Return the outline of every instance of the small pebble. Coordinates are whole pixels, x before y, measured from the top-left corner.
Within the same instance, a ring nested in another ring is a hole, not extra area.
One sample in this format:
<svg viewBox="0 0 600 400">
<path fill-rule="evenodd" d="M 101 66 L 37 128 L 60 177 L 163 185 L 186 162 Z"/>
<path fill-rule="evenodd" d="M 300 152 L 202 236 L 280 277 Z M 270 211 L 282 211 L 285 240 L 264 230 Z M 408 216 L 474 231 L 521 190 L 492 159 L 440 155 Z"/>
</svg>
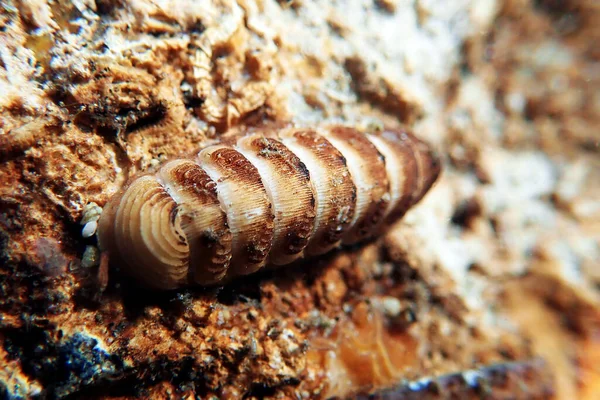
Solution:
<svg viewBox="0 0 600 400">
<path fill-rule="evenodd" d="M 97 221 L 91 221 L 87 223 L 83 226 L 82 233 L 82 237 L 84 238 L 88 238 L 94 235 L 96 232 L 98 224 Z"/>
<path fill-rule="evenodd" d="M 383 310 L 386 316 L 391 317 L 395 317 L 399 315 L 402 309 L 400 301 L 396 298 L 392 297 L 384 297 L 382 300 L 382 304 Z"/>
<path fill-rule="evenodd" d="M 100 216 L 102 212 L 102 208 L 95 203 L 91 202 L 84 207 L 83 212 L 82 218 L 80 222 L 81 225 L 85 225 L 90 222 L 99 220 Z"/>
<path fill-rule="evenodd" d="M 100 261 L 100 254 L 98 248 L 94 246 L 86 246 L 85 250 L 82 257 L 81 266 L 85 269 L 94 267 L 99 265 Z"/>
</svg>

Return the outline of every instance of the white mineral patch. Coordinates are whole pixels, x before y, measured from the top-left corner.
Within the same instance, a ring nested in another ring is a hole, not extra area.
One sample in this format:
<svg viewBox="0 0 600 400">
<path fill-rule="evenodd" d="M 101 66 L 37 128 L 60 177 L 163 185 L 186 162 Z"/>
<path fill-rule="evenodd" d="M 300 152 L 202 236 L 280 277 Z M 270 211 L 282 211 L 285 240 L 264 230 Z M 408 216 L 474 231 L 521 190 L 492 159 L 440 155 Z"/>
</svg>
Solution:
<svg viewBox="0 0 600 400">
<path fill-rule="evenodd" d="M 520 204 L 524 201 L 551 194 L 557 182 L 555 167 L 547 156 L 540 152 L 531 152 L 513 153 L 503 150 L 487 148 L 482 152 L 480 162 L 483 171 L 492 183 L 483 189 L 483 198 L 487 211 L 493 213 L 510 206 Z"/>
</svg>

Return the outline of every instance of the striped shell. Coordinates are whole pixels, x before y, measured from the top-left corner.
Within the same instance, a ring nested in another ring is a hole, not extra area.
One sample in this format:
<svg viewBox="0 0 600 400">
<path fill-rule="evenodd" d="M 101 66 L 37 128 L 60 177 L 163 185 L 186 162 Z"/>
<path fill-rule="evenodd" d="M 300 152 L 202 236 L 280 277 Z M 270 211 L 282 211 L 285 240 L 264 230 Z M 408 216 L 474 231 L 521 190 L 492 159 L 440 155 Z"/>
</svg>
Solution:
<svg viewBox="0 0 600 400">
<path fill-rule="evenodd" d="M 204 148 L 195 157 L 168 161 L 154 174 L 146 174 L 136 177 L 108 202 L 99 221 L 98 234 L 100 248 L 136 279 L 153 288 L 170 289 L 188 285 L 207 285 L 224 282 L 234 277 L 252 273 L 268 265 L 286 265 L 301 257 L 323 254 L 342 244 L 353 244 L 373 236 L 387 225 L 403 216 L 407 209 L 418 202 L 431 187 L 440 173 L 440 162 L 429 147 L 409 133 L 402 131 L 385 131 L 375 134 L 365 134 L 346 126 L 325 126 L 316 130 L 293 128 L 252 131 Z"/>
</svg>

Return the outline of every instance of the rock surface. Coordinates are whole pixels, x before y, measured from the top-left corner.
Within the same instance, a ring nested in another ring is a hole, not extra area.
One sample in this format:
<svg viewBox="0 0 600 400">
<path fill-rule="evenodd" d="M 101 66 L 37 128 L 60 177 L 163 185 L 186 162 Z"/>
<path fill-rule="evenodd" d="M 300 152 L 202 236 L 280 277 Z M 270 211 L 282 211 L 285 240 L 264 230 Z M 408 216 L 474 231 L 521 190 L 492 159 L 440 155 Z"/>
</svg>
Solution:
<svg viewBox="0 0 600 400">
<path fill-rule="evenodd" d="M 4 2 L 0 9 L 0 359 L 0 393 L 7 398 L 323 398 L 375 393 L 380 396 L 493 397 L 591 399 L 599 396 L 600 145 L 600 8 L 595 0 L 550 1 L 496 0 L 232 1 L 33 1 Z M 92 203 L 102 206 L 134 173 L 155 168 L 163 161 L 198 148 L 234 128 L 284 121 L 307 125 L 336 121 L 360 126 L 407 125 L 444 155 L 444 174 L 425 200 L 384 236 L 374 242 L 214 288 L 155 293 L 140 289 L 112 266 L 107 276 L 94 249 Z"/>
</svg>

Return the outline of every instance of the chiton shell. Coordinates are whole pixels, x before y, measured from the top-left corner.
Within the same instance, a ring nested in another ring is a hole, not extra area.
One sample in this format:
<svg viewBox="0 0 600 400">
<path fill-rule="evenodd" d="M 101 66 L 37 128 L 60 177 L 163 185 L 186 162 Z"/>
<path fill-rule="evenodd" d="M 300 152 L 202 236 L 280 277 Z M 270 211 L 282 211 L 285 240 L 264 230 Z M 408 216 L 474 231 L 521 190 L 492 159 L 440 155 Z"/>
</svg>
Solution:
<svg viewBox="0 0 600 400">
<path fill-rule="evenodd" d="M 98 225 L 98 239 L 101 250 L 136 279 L 153 288 L 170 289 L 188 285 L 209 285 L 224 282 L 234 277 L 249 274 L 269 265 L 286 265 L 303 256 L 314 256 L 328 252 L 341 244 L 353 244 L 374 236 L 390 223 L 396 221 L 430 189 L 440 173 L 440 161 L 431 148 L 408 132 L 401 130 L 385 130 L 375 133 L 364 133 L 350 127 L 336 125 L 309 129 L 297 128 L 257 129 L 225 138 L 219 143 L 204 148 L 192 157 L 168 161 L 155 172 L 136 176 L 107 203 Z"/>
</svg>

